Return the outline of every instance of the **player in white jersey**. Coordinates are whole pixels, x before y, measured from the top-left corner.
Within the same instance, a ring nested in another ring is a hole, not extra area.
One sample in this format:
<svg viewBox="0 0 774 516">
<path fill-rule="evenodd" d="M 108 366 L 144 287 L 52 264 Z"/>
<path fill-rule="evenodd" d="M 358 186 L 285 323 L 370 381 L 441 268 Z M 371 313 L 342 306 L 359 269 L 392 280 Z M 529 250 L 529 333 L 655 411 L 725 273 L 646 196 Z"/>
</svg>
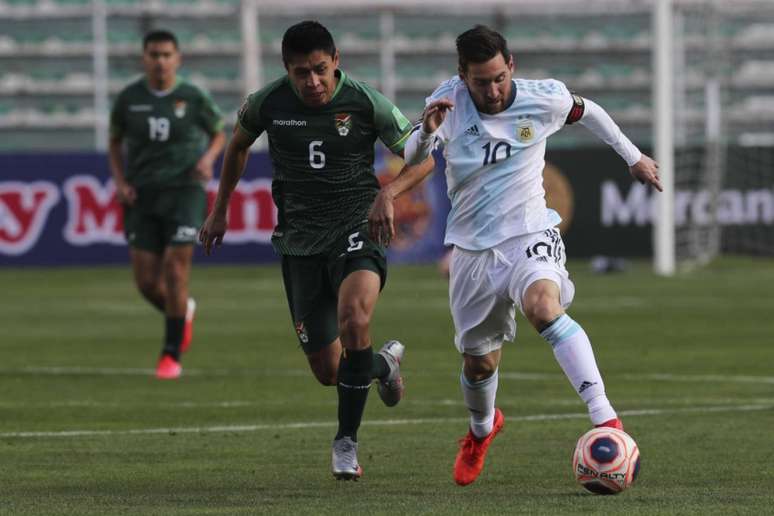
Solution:
<svg viewBox="0 0 774 516">
<path fill-rule="evenodd" d="M 558 229 L 559 215 L 546 207 L 542 179 L 546 139 L 567 124 L 579 122 L 615 149 L 629 166 L 633 177 L 662 191 L 656 162 L 639 151 L 598 104 L 572 93 L 558 80 L 525 80 L 512 78 L 514 63 L 503 36 L 485 26 L 478 26 L 458 36 L 459 76 L 442 83 L 428 99 L 421 128 L 413 134 L 406 146 L 407 163 L 421 162 L 437 144 L 443 144 L 451 211 L 447 221 L 446 244 L 453 246 L 450 269 L 450 303 L 455 329 L 455 344 L 463 357 L 463 370 L 460 379 L 465 402 L 470 412 L 470 430 L 462 442 L 454 465 L 454 480 L 462 486 L 473 482 L 481 472 L 490 443 L 505 421 L 495 402 L 502 343 L 515 338 L 515 307 L 519 308 L 536 330 L 552 345 L 555 357 L 588 409 L 593 425 L 624 428 L 608 400 L 587 333 L 564 312 L 574 298 L 574 287 L 565 268 L 564 246 Z"/>
</svg>

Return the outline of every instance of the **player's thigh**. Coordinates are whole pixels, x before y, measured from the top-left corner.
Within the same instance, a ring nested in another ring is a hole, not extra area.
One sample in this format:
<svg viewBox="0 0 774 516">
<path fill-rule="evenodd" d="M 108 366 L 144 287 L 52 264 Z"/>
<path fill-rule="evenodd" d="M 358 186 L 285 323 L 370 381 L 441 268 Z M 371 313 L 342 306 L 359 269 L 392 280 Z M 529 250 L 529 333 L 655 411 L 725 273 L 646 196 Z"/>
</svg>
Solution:
<svg viewBox="0 0 774 516">
<path fill-rule="evenodd" d="M 206 213 L 206 193 L 200 185 L 190 185 L 182 187 L 166 189 L 162 192 L 156 207 L 159 217 L 163 220 L 164 228 L 164 240 L 165 246 L 188 246 L 196 244 L 198 236 L 198 231 L 202 224 Z"/>
<path fill-rule="evenodd" d="M 337 309 L 339 324 L 346 323 L 353 323 L 358 326 L 368 326 L 380 293 L 380 276 L 372 270 L 365 268 L 354 270 L 346 276 L 339 287 Z"/>
<path fill-rule="evenodd" d="M 450 307 L 455 329 L 455 345 L 460 353 L 475 356 L 484 356 L 500 349 L 504 341 L 513 341 L 516 333 L 515 310 L 513 302 L 502 295 L 497 279 L 494 256 L 491 251 L 475 252 L 466 251 L 455 247 L 452 253 L 450 268 Z"/>
<path fill-rule="evenodd" d="M 508 286 L 509 295 L 515 301 L 521 312 L 525 314 L 525 296 L 532 285 L 540 285 L 541 280 L 546 280 L 554 283 L 557 287 L 558 303 L 565 310 L 572 302 L 575 292 L 574 285 L 565 266 L 566 260 L 565 248 L 559 231 L 555 227 L 542 232 L 533 234 L 518 238 L 512 248 L 508 250 L 507 256 L 514 261 L 514 273 Z M 554 290 L 542 288 L 537 291 L 546 296 Z"/>
<path fill-rule="evenodd" d="M 384 249 L 369 237 L 367 229 L 355 229 L 349 232 L 335 243 L 328 252 L 328 270 L 329 278 L 335 292 L 339 293 L 343 281 L 354 272 L 369 271 L 378 276 L 378 290 L 382 289 L 386 283 L 387 277 L 387 262 Z"/>
<path fill-rule="evenodd" d="M 292 320 L 299 343 L 307 355 L 317 353 L 331 345 L 338 337 L 337 312 L 337 300 L 327 276 L 327 261 L 325 256 L 317 255 L 313 256 L 282 256 L 282 276 Z"/>
</svg>

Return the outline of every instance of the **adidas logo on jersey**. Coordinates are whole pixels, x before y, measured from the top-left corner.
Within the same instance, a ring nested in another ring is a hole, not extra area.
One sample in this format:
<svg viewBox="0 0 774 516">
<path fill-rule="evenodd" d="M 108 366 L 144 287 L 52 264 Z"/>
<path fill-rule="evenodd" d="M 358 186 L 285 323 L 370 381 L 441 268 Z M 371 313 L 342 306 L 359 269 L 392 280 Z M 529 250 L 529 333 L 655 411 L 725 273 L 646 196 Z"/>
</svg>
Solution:
<svg viewBox="0 0 774 516">
<path fill-rule="evenodd" d="M 464 133 L 465 135 L 478 136 L 480 135 L 478 127 L 474 123 L 474 125 L 468 128 Z"/>
</svg>

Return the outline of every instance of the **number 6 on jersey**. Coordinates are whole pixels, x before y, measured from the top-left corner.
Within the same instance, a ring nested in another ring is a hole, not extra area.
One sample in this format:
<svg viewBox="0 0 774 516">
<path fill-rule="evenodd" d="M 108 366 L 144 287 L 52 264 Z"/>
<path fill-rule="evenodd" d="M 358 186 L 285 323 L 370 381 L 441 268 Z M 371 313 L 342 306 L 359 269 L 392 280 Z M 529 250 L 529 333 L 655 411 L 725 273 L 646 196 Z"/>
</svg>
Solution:
<svg viewBox="0 0 774 516">
<path fill-rule="evenodd" d="M 315 149 L 318 148 L 325 142 L 318 140 L 311 142 L 309 146 L 309 158 L 310 166 L 314 169 L 320 169 L 324 168 L 325 164 L 325 154 L 321 151 Z"/>
</svg>

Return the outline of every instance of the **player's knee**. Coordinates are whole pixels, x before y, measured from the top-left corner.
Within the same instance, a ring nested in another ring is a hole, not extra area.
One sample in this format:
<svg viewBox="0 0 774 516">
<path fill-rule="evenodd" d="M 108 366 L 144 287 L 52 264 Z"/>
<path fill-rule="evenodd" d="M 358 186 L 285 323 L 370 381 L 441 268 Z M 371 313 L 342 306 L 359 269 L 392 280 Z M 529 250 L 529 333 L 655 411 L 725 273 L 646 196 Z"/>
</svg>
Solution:
<svg viewBox="0 0 774 516">
<path fill-rule="evenodd" d="M 340 335 L 349 342 L 358 342 L 368 335 L 370 319 L 367 313 L 363 310 L 355 308 L 341 310 L 339 315 L 338 324 Z"/>
<path fill-rule="evenodd" d="M 547 326 L 552 321 L 561 315 L 563 311 L 558 299 L 554 296 L 546 293 L 539 293 L 526 301 L 524 308 L 524 312 L 526 317 L 536 329 L 541 330 Z"/>
<path fill-rule="evenodd" d="M 469 381 L 476 382 L 484 380 L 492 376 L 498 368 L 498 362 L 492 355 L 476 356 L 464 355 L 464 375 Z"/>
<path fill-rule="evenodd" d="M 148 276 L 149 277 L 140 277 L 136 278 L 135 282 L 138 290 L 143 296 L 147 298 L 151 298 L 155 297 L 158 293 L 160 289 L 159 283 L 157 278 L 152 277 Z"/>
<path fill-rule="evenodd" d="M 183 285 L 187 280 L 187 269 L 184 264 L 177 260 L 167 260 L 164 264 L 164 275 L 167 283 L 173 285 Z"/>
</svg>

